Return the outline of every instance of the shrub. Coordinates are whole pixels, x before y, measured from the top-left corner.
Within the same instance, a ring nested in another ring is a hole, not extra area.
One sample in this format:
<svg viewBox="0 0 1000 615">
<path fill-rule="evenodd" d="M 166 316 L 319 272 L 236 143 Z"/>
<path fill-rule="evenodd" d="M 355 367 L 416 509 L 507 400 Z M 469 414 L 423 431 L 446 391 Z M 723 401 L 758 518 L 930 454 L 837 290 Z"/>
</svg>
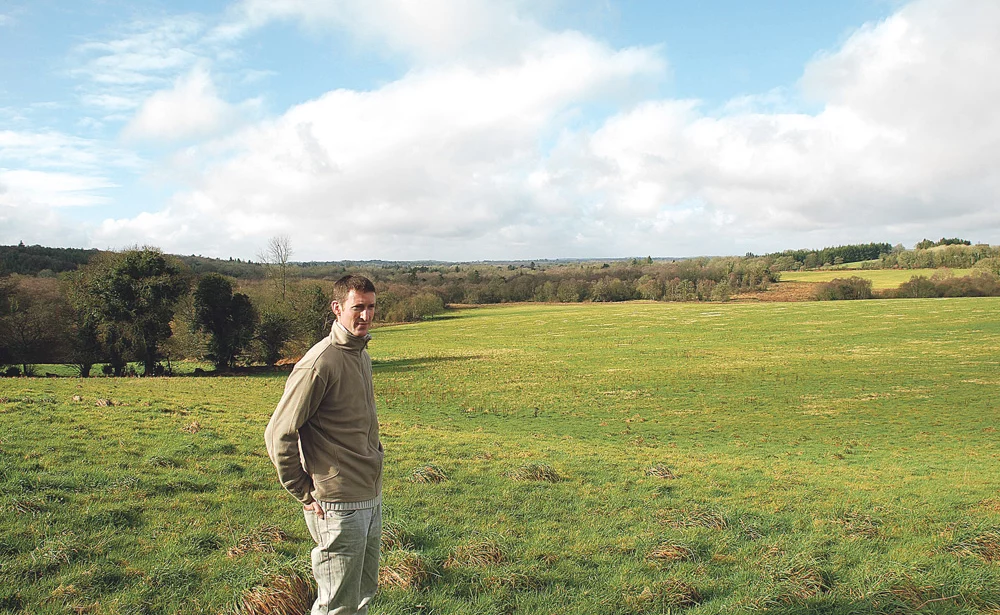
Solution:
<svg viewBox="0 0 1000 615">
<path fill-rule="evenodd" d="M 849 278 L 838 278 L 826 283 L 820 285 L 815 294 L 816 300 L 845 300 L 868 299 L 872 299 L 872 281 L 857 276 L 853 276 Z"/>
</svg>

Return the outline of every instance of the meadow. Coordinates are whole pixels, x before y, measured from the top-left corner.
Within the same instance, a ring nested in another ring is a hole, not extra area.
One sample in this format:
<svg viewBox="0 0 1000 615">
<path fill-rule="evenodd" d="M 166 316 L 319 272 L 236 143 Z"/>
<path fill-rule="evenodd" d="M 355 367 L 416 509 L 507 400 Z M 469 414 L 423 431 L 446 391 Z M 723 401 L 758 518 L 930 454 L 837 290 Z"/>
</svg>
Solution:
<svg viewBox="0 0 1000 615">
<path fill-rule="evenodd" d="M 837 269 L 801 271 L 789 271 L 781 272 L 781 281 L 796 282 L 828 282 L 834 279 L 855 276 L 871 280 L 873 290 L 883 290 L 895 288 L 908 281 L 913 277 L 920 276 L 930 278 L 936 274 L 940 275 L 945 272 L 956 277 L 971 275 L 976 271 L 972 269 L 892 269 L 870 270 L 841 268 Z"/>
<path fill-rule="evenodd" d="M 656 303 L 517 305 L 458 310 L 428 322 L 379 328 L 370 344 L 386 455 L 383 586 L 372 611 L 380 614 L 627 613 L 1000 613 L 1000 413 L 994 392 L 1000 381 L 1000 299 L 963 299 L 721 304 Z M 292 613 L 308 591 L 310 542 L 298 506 L 278 485 L 262 444 L 263 428 L 282 390 L 284 374 L 226 377 L 0 379 L 0 613 Z"/>
</svg>

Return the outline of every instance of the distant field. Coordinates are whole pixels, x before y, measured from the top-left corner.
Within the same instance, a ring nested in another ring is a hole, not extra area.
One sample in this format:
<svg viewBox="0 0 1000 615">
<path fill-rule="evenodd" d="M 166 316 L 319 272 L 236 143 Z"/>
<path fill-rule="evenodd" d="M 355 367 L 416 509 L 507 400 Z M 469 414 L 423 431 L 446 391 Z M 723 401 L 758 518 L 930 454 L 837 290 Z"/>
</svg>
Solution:
<svg viewBox="0 0 1000 615">
<path fill-rule="evenodd" d="M 373 613 L 495 614 L 768 613 L 993 613 L 1000 608 L 1000 412 L 995 396 L 1000 380 L 1000 298 L 803 303 L 523 305 L 462 310 L 435 321 L 376 330 L 371 347 L 386 452 L 387 580 Z M 309 542 L 298 505 L 279 488 L 260 436 L 285 380 L 282 376 L 144 379 L 0 379 L 0 613 L 273 613 L 308 580 Z"/>
<path fill-rule="evenodd" d="M 916 276 L 923 276 L 929 278 L 938 272 L 944 270 L 932 269 L 888 270 L 834 270 L 812 271 L 791 271 L 781 272 L 781 281 L 804 282 L 827 282 L 834 279 L 855 276 L 872 280 L 873 289 L 885 289 L 894 288 Z M 954 276 L 961 277 L 972 273 L 973 269 L 948 269 Z"/>
</svg>

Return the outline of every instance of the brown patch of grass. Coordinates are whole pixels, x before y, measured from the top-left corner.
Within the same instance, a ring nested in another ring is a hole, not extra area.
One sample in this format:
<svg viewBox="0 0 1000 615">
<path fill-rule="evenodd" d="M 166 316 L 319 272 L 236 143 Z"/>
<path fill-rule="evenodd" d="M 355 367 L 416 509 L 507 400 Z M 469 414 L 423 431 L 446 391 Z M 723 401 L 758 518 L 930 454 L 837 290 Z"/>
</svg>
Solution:
<svg viewBox="0 0 1000 615">
<path fill-rule="evenodd" d="M 231 558 L 240 557 L 249 553 L 270 553 L 275 551 L 275 544 L 288 540 L 288 536 L 281 528 L 271 525 L 264 525 L 241 537 L 234 546 L 227 551 L 227 557 Z"/>
<path fill-rule="evenodd" d="M 778 579 L 784 587 L 779 599 L 783 602 L 790 603 L 805 600 L 819 595 L 829 590 L 829 585 L 821 571 L 811 567 L 802 565 L 796 565 L 791 568 L 778 574 Z"/>
<path fill-rule="evenodd" d="M 378 576 L 378 582 L 381 587 L 391 587 L 405 589 L 419 589 L 427 584 L 433 575 L 429 566 L 426 561 L 419 553 L 405 550 L 395 550 L 388 553 L 380 566 Z"/>
<path fill-rule="evenodd" d="M 656 547 L 647 555 L 647 559 L 651 560 L 670 561 L 686 561 L 694 558 L 694 551 L 687 546 L 665 542 L 660 544 Z"/>
<path fill-rule="evenodd" d="M 499 565 L 507 559 L 502 547 L 494 541 L 486 540 L 458 546 L 443 564 L 445 568 L 451 568 L 459 566 L 476 567 L 483 567 Z"/>
<path fill-rule="evenodd" d="M 111 407 L 115 405 L 114 401 L 110 399 L 106 398 L 100 398 L 96 400 L 96 406 L 101 407 Z"/>
<path fill-rule="evenodd" d="M 1000 531 L 991 531 L 966 540 L 961 541 L 948 548 L 948 551 L 959 556 L 975 556 L 980 558 L 987 562 L 996 562 L 1000 561 Z"/>
<path fill-rule="evenodd" d="M 260 585 L 246 592 L 239 600 L 234 612 L 243 615 L 299 615 L 309 611 L 313 598 L 313 591 L 310 583 L 298 574 L 291 576 L 283 576 L 277 575 L 269 577 Z"/>
<path fill-rule="evenodd" d="M 703 527 L 711 529 L 724 529 L 728 527 L 728 523 L 722 515 L 713 511 L 704 509 L 697 508 L 688 511 L 673 509 L 662 510 L 657 512 L 661 522 L 676 529 L 680 529 L 694 527 Z"/>
<path fill-rule="evenodd" d="M 197 433 L 201 430 L 202 426 L 198 421 L 193 421 L 192 423 L 182 428 L 181 427 L 181 431 L 192 434 Z"/>
<path fill-rule="evenodd" d="M 763 533 L 757 526 L 741 518 L 739 523 L 740 527 L 740 533 L 746 540 L 757 540 L 763 537 Z"/>
<path fill-rule="evenodd" d="M 416 483 L 439 483 L 448 479 L 447 475 L 443 469 L 435 465 L 425 465 L 414 470 L 411 475 L 410 481 Z"/>
<path fill-rule="evenodd" d="M 733 295 L 731 300 L 742 302 L 789 302 L 812 301 L 819 283 L 807 282 L 787 281 L 770 284 L 767 290 L 746 292 Z"/>
<path fill-rule="evenodd" d="M 72 401 L 77 402 L 82 402 L 83 400 L 82 396 L 78 395 L 73 395 L 72 397 Z"/>
<path fill-rule="evenodd" d="M 846 512 L 839 518 L 834 521 L 843 526 L 848 534 L 853 537 L 860 537 L 872 539 L 880 536 L 880 522 L 868 515 L 854 512 Z"/>
<path fill-rule="evenodd" d="M 994 512 L 1000 512 L 1000 500 L 996 499 L 987 499 L 979 502 L 979 507 Z"/>
<path fill-rule="evenodd" d="M 532 591 L 540 589 L 543 585 L 541 579 L 533 576 L 521 573 L 510 573 L 501 575 L 491 575 L 483 577 L 480 582 L 484 589 L 492 591 L 504 590 L 521 591 Z"/>
<path fill-rule="evenodd" d="M 891 573 L 880 578 L 873 579 L 866 584 L 871 588 L 858 596 L 869 603 L 876 612 L 902 613 L 918 611 L 930 602 L 938 601 L 940 597 L 939 588 L 932 585 L 919 585 L 911 576 L 903 574 Z"/>
<path fill-rule="evenodd" d="M 43 508 L 41 504 L 24 498 L 19 498 L 14 500 L 11 506 L 16 512 L 23 514 L 29 514 L 33 515 L 41 512 Z"/>
<path fill-rule="evenodd" d="M 633 612 L 642 613 L 651 612 L 658 613 L 667 612 L 671 609 L 681 609 L 695 606 L 700 603 L 703 599 L 697 589 L 688 583 L 675 579 L 668 579 L 645 587 L 639 593 L 626 593 L 624 597 L 626 603 Z"/>
<path fill-rule="evenodd" d="M 677 477 L 672 471 L 671 469 L 664 464 L 659 463 L 646 470 L 646 475 L 669 480 L 677 479 Z"/>
<path fill-rule="evenodd" d="M 541 463 L 527 463 L 512 471 L 507 475 L 516 480 L 549 482 L 553 483 L 558 482 L 563 479 L 551 466 Z"/>
<path fill-rule="evenodd" d="M 407 549 L 412 547 L 412 542 L 408 534 L 398 523 L 392 522 L 383 522 L 381 538 L 381 549 L 384 551 L 389 551 L 397 549 Z"/>
</svg>

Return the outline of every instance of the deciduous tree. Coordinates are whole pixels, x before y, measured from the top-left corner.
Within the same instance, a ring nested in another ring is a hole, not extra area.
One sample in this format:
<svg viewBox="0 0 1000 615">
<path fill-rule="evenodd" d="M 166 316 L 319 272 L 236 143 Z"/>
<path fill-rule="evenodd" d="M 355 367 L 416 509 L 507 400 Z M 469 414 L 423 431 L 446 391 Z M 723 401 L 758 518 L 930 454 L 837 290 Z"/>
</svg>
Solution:
<svg viewBox="0 0 1000 615">
<path fill-rule="evenodd" d="M 232 368 L 237 357 L 249 344 L 252 339 L 258 319 L 257 313 L 248 296 L 242 293 L 234 293 L 232 282 L 220 274 L 210 273 L 200 279 L 194 293 L 195 327 L 211 336 L 209 344 L 209 357 L 215 364 L 217 368 Z"/>
<path fill-rule="evenodd" d="M 120 373 L 120 366 L 127 352 L 131 352 L 142 359 L 145 375 L 154 375 L 160 344 L 171 335 L 170 323 L 177 300 L 188 290 L 189 282 L 180 263 L 165 255 L 158 248 L 145 248 L 103 253 L 83 269 L 80 282 L 87 297 L 88 308 L 99 324 L 104 344 L 111 354 L 116 373 Z"/>
</svg>

